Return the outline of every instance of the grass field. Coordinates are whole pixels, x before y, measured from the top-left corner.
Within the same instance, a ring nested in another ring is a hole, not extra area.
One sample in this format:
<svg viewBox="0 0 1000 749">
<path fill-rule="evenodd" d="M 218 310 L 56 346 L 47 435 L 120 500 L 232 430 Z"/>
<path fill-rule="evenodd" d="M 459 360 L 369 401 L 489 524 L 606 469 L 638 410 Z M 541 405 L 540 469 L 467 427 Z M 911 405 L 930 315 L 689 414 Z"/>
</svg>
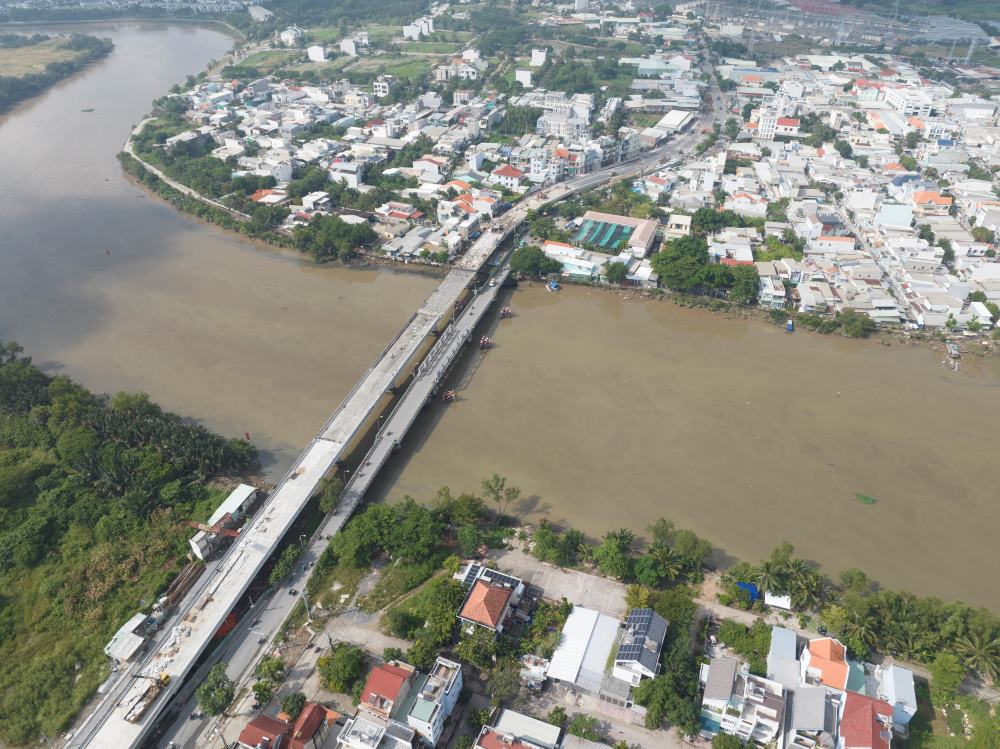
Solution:
<svg viewBox="0 0 1000 749">
<path fill-rule="evenodd" d="M 307 62 L 286 66 L 281 70 L 291 73 L 298 73 L 311 72 L 321 76 L 332 76 L 339 73 L 356 59 L 344 56 L 325 63 L 319 63 Z"/>
<path fill-rule="evenodd" d="M 374 74 L 387 73 L 402 78 L 406 77 L 415 78 L 423 76 L 429 73 L 435 61 L 427 58 L 410 56 L 404 57 L 391 57 L 387 55 L 379 55 L 362 61 L 352 68 L 351 72 L 367 74 Z"/>
<path fill-rule="evenodd" d="M 400 49 L 405 53 L 427 53 L 450 54 L 456 53 L 462 50 L 463 45 L 461 43 L 422 41 L 420 42 L 410 42 L 400 45 Z"/>
<path fill-rule="evenodd" d="M 294 60 L 300 59 L 303 54 L 301 50 L 268 50 L 255 53 L 240 62 L 240 66 L 257 68 L 263 73 L 268 73 L 283 67 Z"/>
<path fill-rule="evenodd" d="M 53 62 L 71 60 L 78 54 L 73 51 L 59 47 L 65 40 L 61 38 L 55 38 L 36 45 L 10 49 L 4 48 L 0 49 L 0 76 L 19 77 L 30 74 L 44 72 L 46 65 Z"/>
</svg>

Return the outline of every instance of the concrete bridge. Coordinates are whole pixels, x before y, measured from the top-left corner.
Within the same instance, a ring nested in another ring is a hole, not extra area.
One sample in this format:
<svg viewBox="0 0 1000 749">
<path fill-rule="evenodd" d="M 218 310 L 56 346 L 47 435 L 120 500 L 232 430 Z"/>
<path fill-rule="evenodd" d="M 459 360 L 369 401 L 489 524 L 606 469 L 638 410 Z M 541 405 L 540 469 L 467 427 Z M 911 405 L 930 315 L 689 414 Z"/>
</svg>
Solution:
<svg viewBox="0 0 1000 749">
<path fill-rule="evenodd" d="M 374 442 L 345 488 L 339 505 L 301 557 L 306 564 L 317 559 L 329 540 L 346 523 L 397 443 L 401 441 L 471 333 L 490 307 L 509 271 L 489 263 L 501 246 L 522 225 L 529 211 L 585 190 L 647 170 L 692 148 L 697 137 L 693 130 L 636 159 L 556 185 L 522 201 L 477 240 L 426 301 L 405 324 L 350 391 L 221 558 L 212 562 L 144 655 L 128 667 L 68 742 L 68 747 L 136 747 L 148 736 L 164 707 L 169 704 L 229 613 L 233 610 L 322 483 L 376 431 Z M 298 597 L 288 596 L 267 609 L 266 620 L 256 626 L 268 633 L 261 643 L 249 637 L 249 627 L 240 627 L 236 655 L 229 658 L 231 676 L 242 676 L 241 664 L 250 665 L 269 642 Z M 490 285 L 483 275 L 484 269 L 493 269 L 495 285 Z M 383 415 L 398 393 L 402 393 L 388 416 Z M 456 304 L 466 303 L 461 314 L 455 314 Z"/>
</svg>

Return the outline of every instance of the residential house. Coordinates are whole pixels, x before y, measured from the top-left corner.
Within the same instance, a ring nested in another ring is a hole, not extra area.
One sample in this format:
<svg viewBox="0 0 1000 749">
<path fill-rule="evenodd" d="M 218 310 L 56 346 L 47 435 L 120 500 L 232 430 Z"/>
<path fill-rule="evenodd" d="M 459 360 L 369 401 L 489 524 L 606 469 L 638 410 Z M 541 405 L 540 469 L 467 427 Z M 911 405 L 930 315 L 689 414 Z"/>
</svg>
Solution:
<svg viewBox="0 0 1000 749">
<path fill-rule="evenodd" d="M 893 708 L 881 700 L 854 692 L 848 692 L 841 708 L 838 749 L 890 749 L 893 723 Z"/>
<path fill-rule="evenodd" d="M 476 563 L 470 563 L 467 568 L 458 574 L 468 591 L 457 617 L 471 627 L 480 626 L 497 633 L 502 631 L 511 609 L 519 603 L 524 591 L 524 584 L 520 579 L 480 565 Z"/>
<path fill-rule="evenodd" d="M 883 701 L 892 707 L 892 721 L 894 729 L 898 732 L 904 732 L 910 721 L 916 713 L 917 707 L 913 674 L 910 670 L 893 664 L 887 667 L 879 668 L 876 672 L 878 683 L 877 696 Z"/>
<path fill-rule="evenodd" d="M 503 709 L 493 726 L 483 726 L 475 744 L 475 749 L 556 749 L 559 745 L 559 739 L 561 728 L 508 709 Z"/>
<path fill-rule="evenodd" d="M 415 730 L 395 720 L 387 719 L 362 708 L 358 713 L 347 721 L 338 736 L 338 749 L 412 749 L 416 736 Z"/>
<path fill-rule="evenodd" d="M 463 687 L 462 669 L 460 664 L 439 656 L 427 676 L 418 673 L 406 705 L 406 722 L 423 739 L 424 743 L 432 747 L 436 745 L 442 734 L 445 723 L 454 710 Z"/>
<path fill-rule="evenodd" d="M 912 200 L 914 216 L 919 219 L 920 217 L 932 215 L 947 215 L 953 202 L 953 197 L 941 195 L 939 192 L 927 190 L 920 190 L 913 193 Z"/>
<path fill-rule="evenodd" d="M 665 239 L 671 239 L 678 238 L 690 235 L 691 231 L 691 221 L 692 217 L 684 214 L 672 213 L 669 217 L 664 233 Z"/>
<path fill-rule="evenodd" d="M 744 192 L 738 192 L 727 197 L 724 204 L 724 208 L 735 212 L 741 215 L 754 218 L 764 218 L 767 212 L 768 200 L 762 196 L 754 195 Z"/>
<path fill-rule="evenodd" d="M 374 667 L 370 673 L 361 693 L 360 706 L 369 712 L 387 719 L 398 714 L 398 708 L 405 699 L 411 688 L 415 669 L 410 665 L 393 661 Z"/>
<path fill-rule="evenodd" d="M 249 722 L 240 733 L 237 740 L 238 745 L 244 749 L 287 749 L 287 740 L 292 728 L 287 722 L 268 715 L 261 715 Z"/>
<path fill-rule="evenodd" d="M 666 620 L 650 608 L 637 608 L 631 610 L 626 619 L 624 629 L 615 658 L 612 676 L 637 686 L 643 677 L 652 678 L 659 672 L 660 656 L 668 625 Z"/>
<path fill-rule="evenodd" d="M 702 668 L 701 680 L 704 686 L 701 715 L 704 735 L 711 736 L 721 731 L 735 736 L 744 742 L 752 741 L 764 746 L 775 740 L 782 731 L 785 711 L 785 689 L 780 683 L 750 674 L 746 666 L 731 658 L 713 658 L 710 663 Z"/>
<path fill-rule="evenodd" d="M 511 191 L 518 192 L 522 190 L 522 180 L 525 176 L 525 172 L 508 164 L 504 164 L 494 169 L 491 173 L 491 181 Z"/>
<path fill-rule="evenodd" d="M 836 639 L 829 637 L 812 639 L 802 654 L 801 661 L 801 683 L 814 686 L 824 686 L 828 688 L 842 691 L 847 688 L 849 672 L 845 646 Z"/>
</svg>

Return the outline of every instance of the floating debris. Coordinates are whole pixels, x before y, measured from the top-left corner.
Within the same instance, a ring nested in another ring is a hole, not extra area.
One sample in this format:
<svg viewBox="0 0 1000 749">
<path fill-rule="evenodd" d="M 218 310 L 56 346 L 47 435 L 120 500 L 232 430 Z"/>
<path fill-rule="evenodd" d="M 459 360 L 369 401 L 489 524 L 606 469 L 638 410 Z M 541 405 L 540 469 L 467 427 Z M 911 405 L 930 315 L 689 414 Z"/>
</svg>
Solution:
<svg viewBox="0 0 1000 749">
<path fill-rule="evenodd" d="M 871 496 L 860 493 L 855 493 L 855 498 L 860 502 L 867 505 L 871 505 L 876 504 L 877 500 Z"/>
</svg>

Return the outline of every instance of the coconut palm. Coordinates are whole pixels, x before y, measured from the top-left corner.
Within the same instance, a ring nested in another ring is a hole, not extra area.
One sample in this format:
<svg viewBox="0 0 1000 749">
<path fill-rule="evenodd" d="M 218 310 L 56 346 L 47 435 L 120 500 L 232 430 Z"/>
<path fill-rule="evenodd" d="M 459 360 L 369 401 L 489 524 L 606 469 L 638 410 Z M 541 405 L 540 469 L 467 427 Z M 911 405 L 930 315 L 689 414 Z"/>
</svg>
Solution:
<svg viewBox="0 0 1000 749">
<path fill-rule="evenodd" d="M 594 561 L 594 546 L 584 541 L 579 544 L 576 549 L 577 557 L 581 564 L 592 565 Z"/>
<path fill-rule="evenodd" d="M 789 576 L 786 564 L 770 559 L 766 559 L 756 566 L 751 574 L 751 580 L 761 591 L 765 591 L 780 595 L 786 593 L 788 589 Z"/>
<path fill-rule="evenodd" d="M 876 640 L 876 634 L 869 620 L 863 615 L 856 611 L 851 611 L 846 618 L 841 633 L 849 646 L 857 657 L 862 657 L 870 651 Z"/>
<path fill-rule="evenodd" d="M 683 570 L 684 566 L 684 562 L 678 553 L 665 543 L 659 542 L 655 542 L 650 548 L 648 553 L 658 562 L 663 571 L 663 578 L 670 583 L 676 580 Z"/>
<path fill-rule="evenodd" d="M 613 537 L 618 547 L 625 553 L 630 553 L 635 537 L 634 533 L 627 529 L 623 528 L 616 531 L 609 532 L 604 538 Z"/>
<path fill-rule="evenodd" d="M 822 578 L 813 570 L 806 568 L 808 574 L 793 577 L 790 586 L 790 590 L 793 606 L 800 610 L 814 609 L 821 603 L 823 592 Z"/>
<path fill-rule="evenodd" d="M 981 676 L 991 682 L 1000 677 L 1000 639 L 986 635 L 979 631 L 956 639 L 954 648 L 956 652 L 970 669 L 975 671 Z"/>
</svg>

